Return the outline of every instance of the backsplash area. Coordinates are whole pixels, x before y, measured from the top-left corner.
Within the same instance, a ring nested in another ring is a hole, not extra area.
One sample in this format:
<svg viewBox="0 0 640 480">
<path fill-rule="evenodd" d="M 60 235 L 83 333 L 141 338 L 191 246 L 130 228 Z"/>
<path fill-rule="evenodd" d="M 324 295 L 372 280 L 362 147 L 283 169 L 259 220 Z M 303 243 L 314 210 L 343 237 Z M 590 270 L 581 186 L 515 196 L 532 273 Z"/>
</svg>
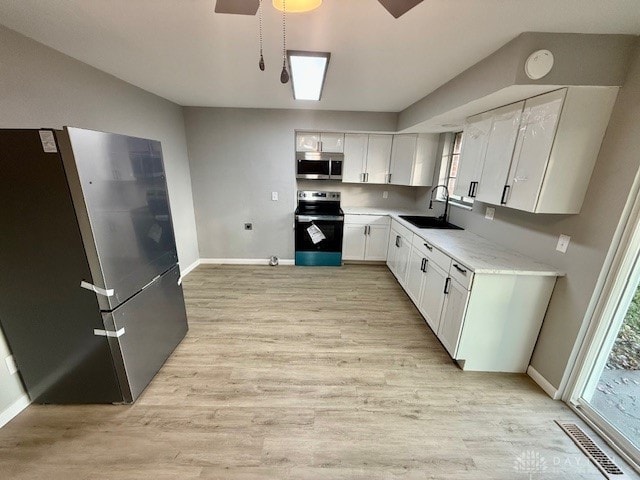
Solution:
<svg viewBox="0 0 640 480">
<path fill-rule="evenodd" d="M 423 201 L 431 187 L 411 187 L 391 185 L 357 184 L 344 183 L 337 181 L 297 180 L 297 190 L 316 190 L 337 191 L 342 193 L 341 202 L 343 206 L 354 207 L 364 207 L 368 206 L 414 210 L 427 210 L 427 204 Z M 388 192 L 388 198 L 383 198 L 384 192 Z"/>
</svg>

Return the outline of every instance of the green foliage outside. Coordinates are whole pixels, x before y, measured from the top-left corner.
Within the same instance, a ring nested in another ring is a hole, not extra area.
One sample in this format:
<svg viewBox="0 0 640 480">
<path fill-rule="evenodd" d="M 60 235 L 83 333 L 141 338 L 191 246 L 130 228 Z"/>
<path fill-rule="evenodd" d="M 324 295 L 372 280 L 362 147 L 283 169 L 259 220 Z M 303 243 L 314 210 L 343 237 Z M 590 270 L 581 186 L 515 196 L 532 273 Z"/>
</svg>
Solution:
<svg viewBox="0 0 640 480">
<path fill-rule="evenodd" d="M 627 313 L 621 329 L 615 341 L 614 346 L 607 361 L 607 368 L 611 369 L 640 370 L 640 285 L 635 294 Z"/>
</svg>

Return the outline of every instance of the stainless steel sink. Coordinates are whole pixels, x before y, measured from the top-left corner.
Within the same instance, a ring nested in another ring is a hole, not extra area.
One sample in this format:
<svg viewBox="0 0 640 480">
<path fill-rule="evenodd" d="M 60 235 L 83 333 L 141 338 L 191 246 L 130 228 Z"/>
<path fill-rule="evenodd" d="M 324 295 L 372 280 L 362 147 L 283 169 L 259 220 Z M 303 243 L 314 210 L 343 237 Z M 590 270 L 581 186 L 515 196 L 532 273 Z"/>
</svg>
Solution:
<svg viewBox="0 0 640 480">
<path fill-rule="evenodd" d="M 462 230 L 462 228 L 447 222 L 435 217 L 423 216 L 410 216 L 400 215 L 399 217 L 415 226 L 419 228 L 438 229 L 443 229 Z"/>
</svg>

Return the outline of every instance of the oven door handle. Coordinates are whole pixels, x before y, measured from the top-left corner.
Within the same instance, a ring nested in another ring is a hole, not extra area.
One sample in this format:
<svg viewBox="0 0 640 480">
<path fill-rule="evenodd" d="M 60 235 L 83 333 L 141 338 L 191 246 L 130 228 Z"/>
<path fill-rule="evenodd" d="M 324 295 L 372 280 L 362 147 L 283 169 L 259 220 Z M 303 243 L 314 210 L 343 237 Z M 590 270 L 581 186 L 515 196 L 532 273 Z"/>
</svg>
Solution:
<svg viewBox="0 0 640 480">
<path fill-rule="evenodd" d="M 296 215 L 296 221 L 300 222 L 323 221 L 343 221 L 345 216 L 333 216 L 329 215 L 313 216 L 300 215 Z"/>
</svg>

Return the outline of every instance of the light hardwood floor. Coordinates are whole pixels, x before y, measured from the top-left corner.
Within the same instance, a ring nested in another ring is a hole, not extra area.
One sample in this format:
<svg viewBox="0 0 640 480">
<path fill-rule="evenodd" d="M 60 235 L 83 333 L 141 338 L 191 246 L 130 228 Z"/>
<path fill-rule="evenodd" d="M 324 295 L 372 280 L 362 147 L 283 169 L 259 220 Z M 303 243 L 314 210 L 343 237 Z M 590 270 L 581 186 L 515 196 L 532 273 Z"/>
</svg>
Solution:
<svg viewBox="0 0 640 480">
<path fill-rule="evenodd" d="M 0 479 L 339 479 L 599 479 L 603 478 L 552 421 L 578 419 L 564 404 L 551 400 L 525 375 L 461 372 L 453 363 L 385 266 L 348 265 L 342 268 L 199 266 L 184 282 L 191 331 L 134 406 L 31 406 L 0 431 Z M 523 455 L 540 455 L 541 463 L 516 470 L 517 460 Z"/>
</svg>

